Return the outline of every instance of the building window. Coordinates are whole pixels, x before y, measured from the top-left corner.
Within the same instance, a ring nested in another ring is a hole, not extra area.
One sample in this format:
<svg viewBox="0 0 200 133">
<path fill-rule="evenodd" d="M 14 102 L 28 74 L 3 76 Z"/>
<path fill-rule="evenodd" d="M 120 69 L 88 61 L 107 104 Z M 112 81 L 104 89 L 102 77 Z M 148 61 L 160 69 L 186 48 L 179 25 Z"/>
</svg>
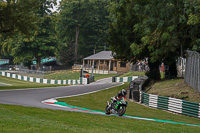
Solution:
<svg viewBox="0 0 200 133">
<path fill-rule="evenodd" d="M 113 66 L 117 67 L 117 61 L 115 61 L 115 65 Z"/>
<path fill-rule="evenodd" d="M 120 62 L 120 67 L 126 67 L 126 62 Z"/>
</svg>

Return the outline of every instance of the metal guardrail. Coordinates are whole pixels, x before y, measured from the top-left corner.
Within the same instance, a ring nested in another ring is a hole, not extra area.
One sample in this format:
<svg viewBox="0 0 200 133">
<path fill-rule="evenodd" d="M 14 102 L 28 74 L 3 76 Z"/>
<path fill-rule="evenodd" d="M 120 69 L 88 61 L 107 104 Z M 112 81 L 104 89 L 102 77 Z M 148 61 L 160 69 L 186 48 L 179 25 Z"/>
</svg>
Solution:
<svg viewBox="0 0 200 133">
<path fill-rule="evenodd" d="M 129 87 L 129 99 L 132 99 L 136 102 L 140 102 L 142 97 L 143 96 L 139 93 L 142 92 L 144 84 L 146 83 L 147 80 L 148 82 L 148 77 L 146 76 L 141 76 L 137 78 L 136 78 L 130 82 Z"/>
<path fill-rule="evenodd" d="M 139 77 L 139 76 L 125 77 L 114 77 L 116 76 L 112 77 L 112 82 L 130 82 Z"/>
<path fill-rule="evenodd" d="M 190 86 L 194 89 L 198 91 L 200 94 L 200 54 L 198 52 L 192 51 L 187 50 L 186 53 L 187 53 L 186 62 L 185 76 L 184 81 Z"/>
<path fill-rule="evenodd" d="M 139 77 L 130 82 L 129 87 L 129 99 L 133 99 L 136 102 L 141 102 L 139 103 L 144 104 L 151 107 L 169 111 L 181 114 L 198 118 L 200 118 L 200 103 L 197 103 L 180 99 L 173 98 L 169 97 L 160 96 L 151 94 L 149 94 L 143 91 L 143 87 L 147 80 L 148 80 L 147 77 Z"/>
</svg>

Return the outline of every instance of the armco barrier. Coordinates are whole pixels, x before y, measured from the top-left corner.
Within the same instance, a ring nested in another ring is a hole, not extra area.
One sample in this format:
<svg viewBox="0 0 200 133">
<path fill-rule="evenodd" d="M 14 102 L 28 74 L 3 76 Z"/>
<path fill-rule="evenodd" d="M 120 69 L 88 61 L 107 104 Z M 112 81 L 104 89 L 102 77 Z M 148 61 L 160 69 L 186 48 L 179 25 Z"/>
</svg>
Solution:
<svg viewBox="0 0 200 133">
<path fill-rule="evenodd" d="M 168 97 L 160 96 L 146 93 L 142 91 L 143 86 L 148 77 L 142 76 L 144 77 L 140 77 L 134 76 L 132 77 L 113 77 L 113 81 L 116 82 L 130 82 L 129 89 L 129 98 L 133 99 L 136 102 L 140 101 L 139 102 L 146 105 L 151 107 L 169 111 L 185 115 L 200 118 L 200 103 L 197 103 L 179 99 Z M 140 94 L 136 93 L 135 94 L 133 93 L 139 91 Z M 138 95 L 140 95 L 139 97 L 139 101 L 138 99 Z"/>
<path fill-rule="evenodd" d="M 81 78 L 78 80 L 59 80 L 47 79 L 43 79 L 31 77 L 23 76 L 19 75 L 6 72 L 0 72 L 0 75 L 7 77 L 13 78 L 26 81 L 34 82 L 38 83 L 51 84 L 70 84 L 68 85 L 73 84 L 73 85 L 76 84 L 87 84 L 87 78 Z"/>
<path fill-rule="evenodd" d="M 134 76 L 130 77 L 115 77 L 115 82 L 130 82 L 139 77 L 140 76 Z"/>
<path fill-rule="evenodd" d="M 177 113 L 186 115 L 195 117 L 200 118 L 200 103 L 197 103 L 183 100 L 174 98 L 161 96 L 150 94 L 144 93 L 146 92 L 141 92 L 142 94 L 142 104 L 148 105 L 148 106 L 164 110 L 166 110 Z"/>
</svg>

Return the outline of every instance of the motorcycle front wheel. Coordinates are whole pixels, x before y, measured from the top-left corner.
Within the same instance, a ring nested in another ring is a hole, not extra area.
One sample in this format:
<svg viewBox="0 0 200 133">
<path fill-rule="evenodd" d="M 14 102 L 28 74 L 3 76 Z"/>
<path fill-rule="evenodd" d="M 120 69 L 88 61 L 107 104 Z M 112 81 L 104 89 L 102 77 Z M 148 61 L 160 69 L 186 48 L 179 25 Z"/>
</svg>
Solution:
<svg viewBox="0 0 200 133">
<path fill-rule="evenodd" d="M 109 115 L 110 113 L 110 109 L 108 105 L 107 105 L 105 109 L 105 114 Z"/>
<path fill-rule="evenodd" d="M 118 110 L 118 115 L 120 116 L 124 115 L 124 114 L 126 111 L 126 107 L 124 106 L 120 106 Z"/>
</svg>

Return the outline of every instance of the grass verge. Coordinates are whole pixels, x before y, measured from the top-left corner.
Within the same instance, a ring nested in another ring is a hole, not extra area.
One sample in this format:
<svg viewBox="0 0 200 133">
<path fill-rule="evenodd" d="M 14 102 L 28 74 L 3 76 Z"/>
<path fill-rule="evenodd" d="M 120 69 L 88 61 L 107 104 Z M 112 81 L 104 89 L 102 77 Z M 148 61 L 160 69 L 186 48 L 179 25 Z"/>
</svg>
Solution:
<svg viewBox="0 0 200 133">
<path fill-rule="evenodd" d="M 125 74 L 118 76 L 120 77 L 124 77 L 137 76 L 145 76 L 145 72 L 141 71 L 130 71 L 126 73 L 123 73 Z"/>
<path fill-rule="evenodd" d="M 102 133 L 113 132 L 147 132 L 152 133 L 159 132 L 163 133 L 174 132 L 198 132 L 200 129 L 200 127 L 192 127 L 183 125 L 175 124 L 168 124 L 156 122 L 128 119 L 112 116 L 108 117 L 108 116 L 95 115 L 82 113 L 61 111 L 28 107 L 9 105 L 4 105 L 0 104 L 0 132 L 4 133 L 5 132 L 26 132 L 30 133 L 37 132 L 45 133 L 68 132 L 78 132 L 82 133 L 86 132 L 98 132 Z M 91 94 L 63 99 L 61 99 L 69 104 L 87 108 L 92 109 L 104 111 L 106 105 L 106 101 L 111 99 L 109 97 L 114 96 L 120 89 L 128 87 L 128 83 L 124 84 L 124 85 L 101 91 Z M 200 125 L 199 119 L 168 113 L 160 110 L 148 108 L 144 106 L 130 102 L 129 103 L 126 114 L 136 116 L 150 118 L 169 120 L 174 121 L 187 123 Z M 33 88 L 34 84 L 38 84 L 38 88 L 41 84 L 44 88 L 43 84 L 33 83 L 23 81 L 15 79 L 7 78 L 0 76 L 0 81 L 8 84 L 12 83 L 14 89 L 24 83 L 21 82 L 27 83 L 24 86 Z M 56 85 L 49 85 L 52 86 L 58 86 Z"/>
<path fill-rule="evenodd" d="M 151 86 L 152 88 L 147 92 L 151 94 L 155 94 L 157 95 L 171 97 L 186 100 L 194 102 L 200 103 L 200 95 L 197 91 L 190 87 L 185 83 L 184 84 L 184 79 L 178 78 L 180 79 L 174 79 L 162 80 L 155 83 Z"/>
<path fill-rule="evenodd" d="M 116 87 L 106 90 L 100 91 L 96 93 L 89 94 L 75 97 L 67 98 L 62 98 L 57 100 L 59 101 L 66 102 L 67 104 L 85 108 L 102 111 L 104 111 L 105 107 L 107 103 L 106 102 L 108 99 L 110 102 L 110 97 L 114 96 L 118 92 L 123 88 L 127 88 L 128 87 L 128 83 L 125 83 L 124 85 Z M 133 102 L 129 102 L 128 105 L 127 110 L 125 114 L 128 115 L 141 117 L 148 118 L 159 119 L 173 121 L 187 123 L 200 125 L 200 120 L 196 118 L 188 117 L 183 115 L 179 115 L 166 112 L 161 110 L 149 108 L 139 104 Z"/>
<path fill-rule="evenodd" d="M 37 88 L 50 87 L 65 86 L 63 85 L 59 85 L 45 84 L 32 82 L 24 81 L 16 79 L 6 77 L 2 76 L 0 76 L 0 81 L 1 83 L 10 84 L 8 85 L 0 85 L 0 90 L 16 89 L 22 89 L 33 88 Z"/>
<path fill-rule="evenodd" d="M 198 132 L 200 129 L 199 127 L 194 127 L 175 124 L 168 124 L 157 122 L 146 121 L 120 118 L 121 117 L 96 115 L 74 112 L 70 112 L 55 110 L 44 109 L 28 107 L 8 105 L 4 105 L 0 104 L 0 132 L 4 133 L 7 132 L 17 133 L 21 132 L 32 133 L 36 132 L 45 133 L 62 133 L 71 132 L 86 133 L 90 133 L 94 132 L 101 133 L 132 132 L 132 133 L 136 132 L 161 133 L 194 132 Z"/>
<path fill-rule="evenodd" d="M 70 70 L 64 70 L 60 71 L 56 71 L 50 74 L 44 76 L 45 79 L 53 79 L 60 80 L 64 80 L 67 79 L 65 80 L 70 79 L 79 79 L 80 77 L 80 72 L 74 72 Z"/>
<path fill-rule="evenodd" d="M 70 79 L 79 79 L 80 77 L 80 72 L 74 72 L 70 70 L 64 70 L 62 71 L 56 71 L 53 73 L 47 75 L 46 74 L 44 78 L 47 79 L 53 79 L 62 80 L 67 79 L 65 80 Z M 145 76 L 145 72 L 140 72 L 134 71 L 136 72 L 131 72 L 125 73 L 119 76 L 122 77 L 137 76 Z M 120 74 L 95 74 L 94 72 L 95 80 L 97 80 L 110 77 L 117 76 Z"/>
<path fill-rule="evenodd" d="M 62 71 L 55 71 L 55 72 L 48 75 L 44 75 L 46 76 L 43 78 L 50 79 L 64 80 L 67 79 L 65 80 L 70 79 L 79 79 L 80 77 L 80 72 L 74 72 L 70 70 L 64 70 Z M 95 80 L 97 80 L 110 77 L 115 76 L 117 76 L 117 74 L 94 74 L 95 78 Z"/>
</svg>

